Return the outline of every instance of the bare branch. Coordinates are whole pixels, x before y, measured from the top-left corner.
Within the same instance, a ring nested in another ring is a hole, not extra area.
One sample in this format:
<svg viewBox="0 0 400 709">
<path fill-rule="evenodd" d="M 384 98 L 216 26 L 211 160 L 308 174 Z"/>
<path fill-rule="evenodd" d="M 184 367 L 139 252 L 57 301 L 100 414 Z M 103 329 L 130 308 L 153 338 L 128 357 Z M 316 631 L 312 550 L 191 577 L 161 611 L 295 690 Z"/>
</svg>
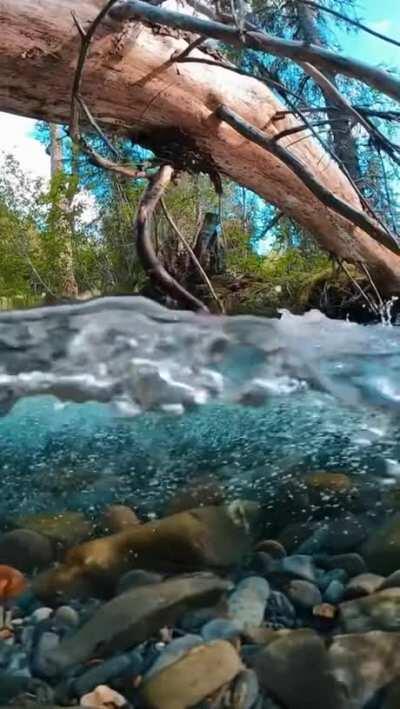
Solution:
<svg viewBox="0 0 400 709">
<path fill-rule="evenodd" d="M 207 308 L 203 303 L 184 288 L 170 275 L 159 260 L 153 247 L 150 228 L 150 222 L 155 208 L 172 178 L 173 168 L 167 164 L 160 168 L 157 174 L 149 183 L 144 193 L 140 204 L 136 221 L 136 234 L 137 252 L 145 271 L 152 281 L 156 282 L 165 292 L 182 305 L 196 311 L 207 312 Z"/>
<path fill-rule="evenodd" d="M 336 196 L 316 179 L 300 161 L 286 149 L 272 140 L 267 138 L 260 130 L 249 124 L 226 106 L 220 105 L 216 112 L 217 117 L 231 125 L 238 133 L 270 152 L 285 164 L 291 171 L 295 173 L 317 198 L 324 204 L 335 212 L 362 229 L 377 241 L 395 253 L 399 254 L 399 247 L 394 237 L 387 231 L 377 224 L 367 215 Z"/>
<path fill-rule="evenodd" d="M 400 47 L 400 42 L 367 26 L 362 23 L 347 16 L 340 12 L 312 0 L 297 0 L 297 2 L 301 3 L 335 16 L 349 24 L 359 29 L 394 45 Z"/>
<path fill-rule="evenodd" d="M 234 46 L 245 47 L 292 59 L 297 62 L 309 62 L 323 69 L 329 69 L 334 72 L 355 78 L 375 88 L 396 100 L 400 100 L 400 81 L 395 75 L 362 62 L 333 52 L 325 48 L 314 45 L 308 45 L 298 41 L 281 39 L 266 33 L 254 25 L 245 22 L 245 33 L 233 26 L 153 6 L 141 0 L 129 0 L 113 9 L 110 14 L 115 20 L 139 19 L 156 24 L 164 25 L 215 38 L 223 42 Z"/>
<path fill-rule="evenodd" d="M 224 308 L 211 282 L 189 243 L 180 231 L 168 210 L 163 197 L 161 197 L 160 202 L 162 208 L 165 216 L 168 222 L 180 241 L 181 241 L 188 253 L 195 267 L 206 284 L 211 295 L 217 304 L 219 309 L 223 313 L 225 312 Z"/>
</svg>

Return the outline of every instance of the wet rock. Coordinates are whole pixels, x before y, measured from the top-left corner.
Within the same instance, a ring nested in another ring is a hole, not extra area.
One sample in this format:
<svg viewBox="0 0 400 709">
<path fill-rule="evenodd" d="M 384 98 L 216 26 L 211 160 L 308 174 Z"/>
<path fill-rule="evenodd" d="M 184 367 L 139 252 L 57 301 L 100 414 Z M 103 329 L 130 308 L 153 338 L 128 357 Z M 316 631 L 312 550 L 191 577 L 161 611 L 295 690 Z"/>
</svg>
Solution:
<svg viewBox="0 0 400 709">
<path fill-rule="evenodd" d="M 234 680 L 231 692 L 230 705 L 232 709 L 251 709 L 256 703 L 259 693 L 259 685 L 256 673 L 252 670 L 247 669 L 241 671 Z"/>
<path fill-rule="evenodd" d="M 256 671 L 261 688 L 267 695 L 271 695 L 287 709 L 349 709 L 335 679 L 329 672 L 329 658 L 323 641 L 317 634 L 310 630 L 297 630 L 289 633 L 271 643 L 255 656 L 250 663 Z"/>
<path fill-rule="evenodd" d="M 397 570 L 391 574 L 383 581 L 381 586 L 379 590 L 382 590 L 390 588 L 400 588 L 400 570 Z"/>
<path fill-rule="evenodd" d="M 328 587 L 332 581 L 338 581 L 345 586 L 348 580 L 348 576 L 346 572 L 342 569 L 333 569 L 330 571 L 322 572 L 318 571 L 318 586 L 321 591 L 325 591 Z"/>
<path fill-rule="evenodd" d="M 0 536 L 0 563 L 10 565 L 25 573 L 30 573 L 36 570 L 41 570 L 49 566 L 54 558 L 54 554 L 52 545 L 48 538 L 34 531 L 27 529 L 16 529 Z"/>
<path fill-rule="evenodd" d="M 53 612 L 53 608 L 43 607 L 39 607 L 31 614 L 30 618 L 30 622 L 34 625 L 36 625 L 47 619 L 51 616 Z"/>
<path fill-rule="evenodd" d="M 356 598 L 372 594 L 381 588 L 384 581 L 384 577 L 376 574 L 368 573 L 364 573 L 352 578 L 345 588 L 345 592 L 344 596 L 345 600 Z"/>
<path fill-rule="evenodd" d="M 45 678 L 52 676 L 53 668 L 53 663 L 52 658 L 60 643 L 60 639 L 58 635 L 51 631 L 44 631 L 40 636 L 34 649 L 31 661 L 31 669 L 33 674 L 38 677 Z"/>
<path fill-rule="evenodd" d="M 330 521 L 320 526 L 309 539 L 301 544 L 298 551 L 307 554 L 313 554 L 322 550 L 334 554 L 338 554 L 349 551 L 359 546 L 367 538 L 367 531 L 364 522 L 354 515 L 349 513 L 345 516 Z"/>
<path fill-rule="evenodd" d="M 288 525 L 283 529 L 280 532 L 277 538 L 280 543 L 284 546 L 288 553 L 291 553 L 298 550 L 299 546 L 309 538 L 310 538 L 315 530 L 319 525 L 311 521 L 307 521 L 305 522 L 295 522 Z"/>
<path fill-rule="evenodd" d="M 154 709 L 175 709 L 194 706 L 232 680 L 242 669 L 241 661 L 234 647 L 228 642 L 222 640 L 196 647 L 185 654 L 182 658 L 153 676 L 143 683 L 142 696 L 146 704 Z"/>
<path fill-rule="evenodd" d="M 165 511 L 165 515 L 170 515 L 204 506 L 222 505 L 224 501 L 225 495 L 223 488 L 217 480 L 209 477 L 201 477 L 197 478 L 193 478 L 187 486 L 185 486 L 175 493 L 168 503 Z"/>
<path fill-rule="evenodd" d="M 60 630 L 66 630 L 78 627 L 80 620 L 79 613 L 75 609 L 70 606 L 61 606 L 55 611 L 53 620 L 55 629 Z"/>
<path fill-rule="evenodd" d="M 67 549 L 84 540 L 89 538 L 93 531 L 93 526 L 85 517 L 82 513 L 69 511 L 63 513 L 52 515 L 41 514 L 31 515 L 16 519 L 15 523 L 18 527 L 33 531 L 44 536 L 52 542 L 61 550 Z"/>
<path fill-rule="evenodd" d="M 328 586 L 324 592 L 323 596 L 323 600 L 328 603 L 334 605 L 341 602 L 343 599 L 345 588 L 344 584 L 337 580 L 333 579 Z"/>
<path fill-rule="evenodd" d="M 33 587 L 39 599 L 66 598 L 75 595 L 94 595 L 113 592 L 118 578 L 126 571 L 133 568 L 173 571 L 191 570 L 215 567 L 228 567 L 238 563 L 251 548 L 260 514 L 259 506 L 254 503 L 237 501 L 227 506 L 202 508 L 177 514 L 170 517 L 136 526 L 114 535 L 94 540 L 70 550 L 66 556 L 65 563 L 46 574 L 36 577 Z"/>
<path fill-rule="evenodd" d="M 280 563 L 279 571 L 292 578 L 301 579 L 314 583 L 317 581 L 316 570 L 313 560 L 310 556 L 297 554 L 299 555 L 294 555 L 283 558 Z"/>
<path fill-rule="evenodd" d="M 286 556 L 287 553 L 284 547 L 279 541 L 272 539 L 268 539 L 262 541 L 257 544 L 255 550 L 259 552 L 263 552 L 268 554 L 274 559 L 280 559 Z"/>
<path fill-rule="evenodd" d="M 101 527 L 105 534 L 116 533 L 135 525 L 141 524 L 141 523 L 135 512 L 129 507 L 122 505 L 109 505 L 104 511 L 100 523 Z"/>
<path fill-rule="evenodd" d="M 307 581 L 301 580 L 292 580 L 287 589 L 287 594 L 290 601 L 298 608 L 310 610 L 315 606 L 321 604 L 322 600 L 321 594 L 317 586 Z"/>
<path fill-rule="evenodd" d="M 123 574 L 119 580 L 116 591 L 116 595 L 120 594 L 137 587 L 150 584 L 161 583 L 163 579 L 163 576 L 159 574 L 139 569 L 134 569 Z"/>
<path fill-rule="evenodd" d="M 189 634 L 174 640 L 166 646 L 159 656 L 146 673 L 145 678 L 147 680 L 151 677 L 167 667 L 177 661 L 193 648 L 204 644 L 204 639 L 199 635 Z"/>
<path fill-rule="evenodd" d="M 375 630 L 390 631 L 395 631 L 400 630 L 400 589 L 394 588 L 377 592 L 371 595 L 341 603 L 339 607 L 339 615 L 341 626 L 344 632 L 349 633 L 364 633 Z"/>
<path fill-rule="evenodd" d="M 293 628 L 296 621 L 296 612 L 293 605 L 284 593 L 277 591 L 272 591 L 269 597 L 267 604 L 265 615 L 266 620 L 269 625 L 274 628 Z"/>
<path fill-rule="evenodd" d="M 243 627 L 233 620 L 216 618 L 205 624 L 201 631 L 205 641 L 209 641 L 221 639 L 228 640 L 239 636 Z"/>
<path fill-rule="evenodd" d="M 395 678 L 386 689 L 384 699 L 382 703 L 381 709 L 398 709 L 400 706 L 400 678 Z"/>
<path fill-rule="evenodd" d="M 365 561 L 358 553 L 347 553 L 346 554 L 332 555 L 316 555 L 314 558 L 317 565 L 326 570 L 343 569 L 350 578 L 366 572 L 367 568 Z"/>
<path fill-rule="evenodd" d="M 173 625 L 182 614 L 190 608 L 200 607 L 218 599 L 229 587 L 229 583 L 211 574 L 204 573 L 172 578 L 162 583 L 151 586 L 143 586 L 121 595 L 101 606 L 91 619 L 71 637 L 63 640 L 59 648 L 53 652 L 49 660 L 53 665 L 54 674 L 59 673 L 71 666 L 85 661 L 93 656 L 104 657 L 115 651 L 122 651 L 146 640 L 159 629 L 167 625 Z"/>
<path fill-rule="evenodd" d="M 388 633 L 376 631 L 364 634 L 335 636 L 329 650 L 329 663 L 332 674 L 343 687 L 347 696 L 346 709 L 357 709 L 368 706 L 382 688 L 388 685 L 400 672 L 400 633 Z"/>
<path fill-rule="evenodd" d="M 22 693 L 28 691 L 31 681 L 30 677 L 22 676 L 16 676 L 10 673 L 0 671 L 0 705 L 4 705 L 5 703 L 9 702 Z"/>
<path fill-rule="evenodd" d="M 87 707 L 91 709 L 116 709 L 119 707 L 123 708 L 128 706 L 126 699 L 120 694 L 106 685 L 100 685 L 91 693 L 87 694 L 80 699 L 80 706 Z"/>
<path fill-rule="evenodd" d="M 325 511 L 330 507 L 336 509 L 340 506 L 343 507 L 349 499 L 351 494 L 355 494 L 355 488 L 350 478 L 345 473 L 323 472 L 317 472 L 304 476 L 303 481 L 308 493 L 310 504 L 318 510 Z"/>
<path fill-rule="evenodd" d="M 228 614 L 238 627 L 243 628 L 248 624 L 254 626 L 261 625 L 263 620 L 267 601 L 270 594 L 270 588 L 268 582 L 262 577 L 253 576 L 244 579 L 239 583 L 235 590 L 228 598 Z"/>
<path fill-rule="evenodd" d="M 362 553 L 366 561 L 369 570 L 378 574 L 389 575 L 400 568 L 400 514 L 383 524 L 380 528 L 372 532 L 362 549 Z"/>
<path fill-rule="evenodd" d="M 73 681 L 71 688 L 71 694 L 79 697 L 92 691 L 99 685 L 106 684 L 117 678 L 122 678 L 128 675 L 131 680 L 142 672 L 143 661 L 141 655 L 136 651 L 131 651 L 133 652 L 120 654 L 110 658 L 101 663 L 90 668 Z"/>
</svg>

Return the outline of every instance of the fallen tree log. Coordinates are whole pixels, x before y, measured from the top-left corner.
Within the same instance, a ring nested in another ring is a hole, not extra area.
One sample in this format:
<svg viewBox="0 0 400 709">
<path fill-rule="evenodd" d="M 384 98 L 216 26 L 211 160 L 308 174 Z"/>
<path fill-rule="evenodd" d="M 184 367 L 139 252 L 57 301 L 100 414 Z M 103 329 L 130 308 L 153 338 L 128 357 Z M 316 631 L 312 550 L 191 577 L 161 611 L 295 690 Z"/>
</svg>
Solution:
<svg viewBox="0 0 400 709">
<path fill-rule="evenodd" d="M 289 115 L 274 121 L 276 113 L 285 108 L 272 92 L 258 80 L 236 74 L 228 69 L 194 62 L 180 64 L 175 62 L 176 54 L 187 48 L 188 34 L 172 29 L 146 26 L 139 23 L 123 23 L 107 18 L 97 32 L 84 68 L 81 93 L 97 120 L 107 132 L 124 134 L 164 155 L 170 153 L 178 167 L 224 174 L 256 192 L 310 231 L 323 249 L 345 260 L 364 263 L 382 292 L 387 295 L 400 293 L 400 256 L 377 242 L 363 230 L 322 204 L 301 179 L 275 156 L 242 136 L 215 114 L 222 103 L 269 138 L 296 125 L 295 119 Z M 104 3 L 96 0 L 0 0 L 0 110 L 54 122 L 69 123 L 72 87 L 81 37 L 71 14 L 75 12 L 82 26 L 87 28 Z M 362 210 L 358 196 L 345 175 L 314 139 L 288 135 L 279 142 L 302 162 L 318 181 L 336 196 L 356 209 Z M 197 48 L 190 56 L 200 60 L 206 56 Z"/>
</svg>

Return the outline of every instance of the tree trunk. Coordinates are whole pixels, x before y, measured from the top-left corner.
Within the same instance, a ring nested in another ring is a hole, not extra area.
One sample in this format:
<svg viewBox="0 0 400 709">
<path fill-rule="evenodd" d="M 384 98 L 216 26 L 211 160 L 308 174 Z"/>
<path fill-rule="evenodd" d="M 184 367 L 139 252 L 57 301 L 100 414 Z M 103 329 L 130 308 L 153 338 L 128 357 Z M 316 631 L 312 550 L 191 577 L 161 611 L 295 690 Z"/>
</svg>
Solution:
<svg viewBox="0 0 400 709">
<path fill-rule="evenodd" d="M 78 294 L 78 287 L 74 270 L 73 250 L 72 237 L 74 230 L 74 221 L 72 203 L 67 197 L 61 196 L 58 200 L 58 207 L 62 215 L 62 223 L 63 236 L 62 251 L 60 255 L 61 275 L 60 291 L 62 295 L 68 298 L 75 298 Z M 60 126 L 54 123 L 50 123 L 50 153 L 51 179 L 56 181 L 57 175 L 61 175 L 64 171 Z"/>
<path fill-rule="evenodd" d="M 348 117 L 343 117 L 343 120 L 338 120 L 343 112 L 342 108 L 337 106 L 327 94 L 321 89 L 323 93 L 328 116 L 332 121 L 331 126 L 334 150 L 336 156 L 347 169 L 348 173 L 356 183 L 359 182 L 361 176 L 357 150 L 357 143 L 351 131 L 352 123 Z M 324 46 L 323 39 L 315 17 L 316 11 L 312 8 L 306 5 L 300 3 L 296 6 L 301 38 L 308 43 L 318 46 Z M 326 70 L 321 70 L 324 75 L 336 86 L 336 77 L 334 73 Z"/>
<path fill-rule="evenodd" d="M 400 257 L 377 243 L 368 235 L 322 205 L 294 174 L 274 156 L 244 138 L 214 115 L 217 108 L 222 102 L 270 137 L 296 123 L 290 116 L 274 122 L 274 115 L 284 107 L 268 88 L 255 79 L 240 76 L 227 69 L 196 63 L 174 64 L 170 58 L 176 50 L 181 51 L 187 47 L 187 41 L 172 30 L 136 26 L 130 37 L 129 28 L 107 19 L 98 31 L 84 70 L 82 93 L 92 112 L 105 128 L 122 132 L 158 150 L 169 148 L 182 163 L 193 164 L 193 154 L 198 156 L 201 167 L 226 174 L 236 182 L 253 190 L 310 231 L 324 249 L 350 261 L 366 263 L 375 281 L 385 294 L 400 293 Z M 55 122 L 69 122 L 72 84 L 81 38 L 72 18 L 73 10 L 84 26 L 96 16 L 104 1 L 97 0 L 0 0 L 0 23 L 3 28 L 0 38 L 0 106 L 2 110 Z M 309 138 L 299 141 L 287 136 L 281 143 L 289 148 L 313 173 L 316 178 L 339 197 L 360 209 L 359 199 L 345 176 L 319 145 Z M 210 58 L 197 49 L 190 56 Z"/>
</svg>

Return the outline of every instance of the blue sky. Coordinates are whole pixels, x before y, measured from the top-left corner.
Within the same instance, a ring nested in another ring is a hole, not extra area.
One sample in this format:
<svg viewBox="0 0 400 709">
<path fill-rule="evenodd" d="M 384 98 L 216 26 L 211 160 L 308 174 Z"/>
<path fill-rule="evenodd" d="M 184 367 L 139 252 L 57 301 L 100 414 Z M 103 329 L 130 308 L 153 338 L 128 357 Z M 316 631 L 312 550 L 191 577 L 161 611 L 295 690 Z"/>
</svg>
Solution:
<svg viewBox="0 0 400 709">
<path fill-rule="evenodd" d="M 49 175 L 49 158 L 42 145 L 31 137 L 33 122 L 28 119 L 9 115 L 0 112 L 0 151 L 12 152 L 19 160 L 24 169 L 34 175 L 47 179 Z M 338 37 L 346 54 L 370 63 L 387 65 L 400 68 L 400 49 L 364 33 L 352 34 L 341 33 Z M 367 25 L 400 40 L 400 0 L 359 0 L 359 15 Z"/>
</svg>

